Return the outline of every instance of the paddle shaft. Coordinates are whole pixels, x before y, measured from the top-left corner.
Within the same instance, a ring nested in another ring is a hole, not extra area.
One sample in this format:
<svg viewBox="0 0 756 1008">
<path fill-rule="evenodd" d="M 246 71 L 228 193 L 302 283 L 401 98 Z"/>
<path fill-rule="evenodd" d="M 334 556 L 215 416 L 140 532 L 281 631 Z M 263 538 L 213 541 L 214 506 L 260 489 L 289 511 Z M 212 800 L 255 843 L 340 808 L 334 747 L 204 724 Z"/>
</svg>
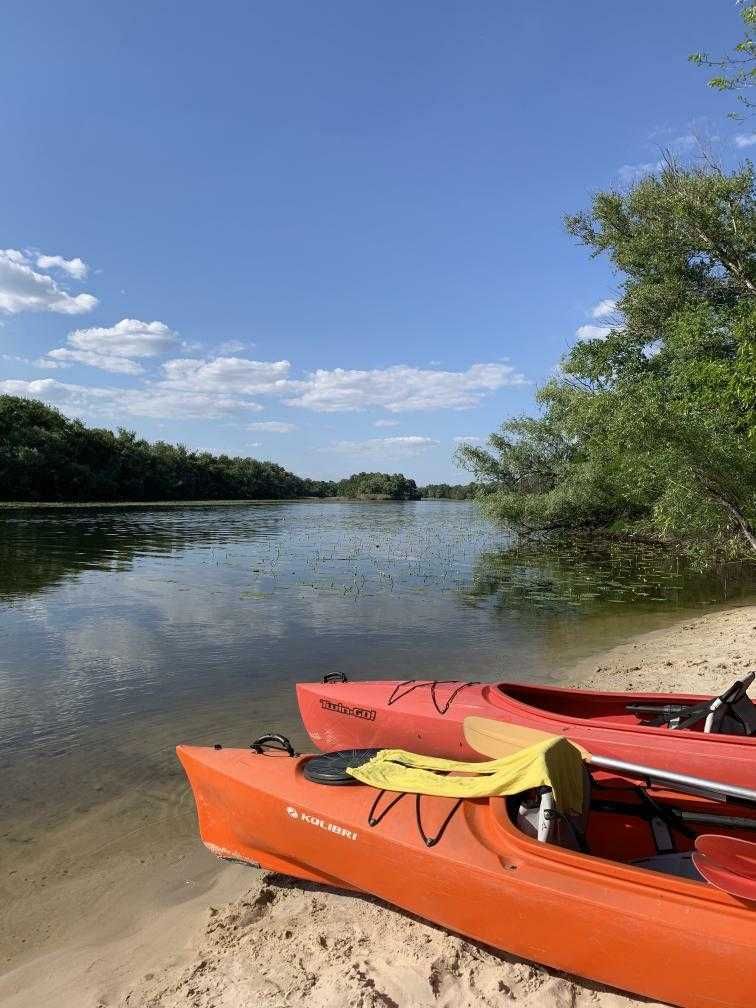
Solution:
<svg viewBox="0 0 756 1008">
<path fill-rule="evenodd" d="M 739 799 L 756 804 L 756 791 L 735 785 L 695 777 L 675 772 L 626 762 L 607 757 L 591 755 L 589 761 L 591 765 L 603 769 L 615 770 L 635 776 L 692 790 L 705 796 L 720 795 Z"/>
<path fill-rule="evenodd" d="M 719 800 L 729 797 L 756 804 L 756 790 L 732 784 L 705 779 L 659 768 L 636 764 L 590 753 L 582 746 L 577 744 L 585 761 L 596 768 L 615 770 L 621 773 L 670 786 L 674 789 L 682 790 Z M 463 728 L 465 740 L 476 751 L 493 759 L 500 758 L 524 747 L 559 737 L 551 733 L 521 725 L 514 725 L 485 718 L 471 716 L 464 719 Z"/>
</svg>

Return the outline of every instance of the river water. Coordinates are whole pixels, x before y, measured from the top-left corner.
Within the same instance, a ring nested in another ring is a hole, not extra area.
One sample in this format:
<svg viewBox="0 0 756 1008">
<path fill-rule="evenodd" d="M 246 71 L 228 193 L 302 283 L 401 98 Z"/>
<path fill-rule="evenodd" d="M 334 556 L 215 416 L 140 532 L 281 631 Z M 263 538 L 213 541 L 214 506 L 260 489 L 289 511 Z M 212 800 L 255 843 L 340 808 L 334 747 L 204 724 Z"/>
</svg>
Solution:
<svg viewBox="0 0 756 1008">
<path fill-rule="evenodd" d="M 111 846 L 123 857 L 129 835 L 152 830 L 152 844 L 194 838 L 193 812 L 172 751 L 178 740 L 244 745 L 266 730 L 283 730 L 303 745 L 292 685 L 339 669 L 350 677 L 545 680 L 586 655 L 694 610 L 720 604 L 751 590 L 732 576 L 699 577 L 658 552 L 615 549 L 545 551 L 512 543 L 466 502 L 371 503 L 302 501 L 227 505 L 6 510 L 0 513 L 0 862 L 12 867 L 0 879 L 0 894 L 21 908 L 5 936 L 9 964 L 21 946 L 58 933 L 41 927 L 50 870 L 70 872 Z M 49 866 L 49 845 L 65 829 L 67 868 Z M 70 832 L 81 821 L 89 823 L 85 832 Z"/>
</svg>

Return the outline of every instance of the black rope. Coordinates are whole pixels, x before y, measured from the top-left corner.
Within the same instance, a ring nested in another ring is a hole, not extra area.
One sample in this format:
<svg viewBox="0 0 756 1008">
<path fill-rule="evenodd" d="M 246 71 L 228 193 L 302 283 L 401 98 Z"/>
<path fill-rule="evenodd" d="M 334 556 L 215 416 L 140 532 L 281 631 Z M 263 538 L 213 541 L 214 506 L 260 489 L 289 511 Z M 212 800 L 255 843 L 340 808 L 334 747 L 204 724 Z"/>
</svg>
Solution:
<svg viewBox="0 0 756 1008">
<path fill-rule="evenodd" d="M 437 712 L 441 715 L 445 715 L 456 698 L 463 689 L 469 686 L 478 685 L 478 682 L 460 682 L 455 680 L 447 681 L 436 680 L 432 681 L 420 681 L 410 680 L 398 683 L 392 692 L 387 702 L 387 706 L 391 706 L 417 689 L 424 687 L 429 687 L 433 704 Z M 438 685 L 451 685 L 458 684 L 444 704 L 439 703 L 437 693 Z"/>
<path fill-rule="evenodd" d="M 426 846 L 430 847 L 434 846 L 439 842 L 451 820 L 461 805 L 464 799 L 460 798 L 455 803 L 448 814 L 443 821 L 435 836 L 428 836 L 424 830 L 421 818 L 421 795 L 416 793 L 416 823 L 421 836 Z"/>
<path fill-rule="evenodd" d="M 373 802 L 370 810 L 368 814 L 368 823 L 370 827 L 375 827 L 381 822 L 386 815 L 402 798 L 406 797 L 406 793 L 399 793 L 385 808 L 377 818 L 375 814 L 380 800 L 385 793 L 385 790 L 380 790 L 377 796 Z"/>
<path fill-rule="evenodd" d="M 444 819 L 435 835 L 430 835 L 426 833 L 422 820 L 421 809 L 421 794 L 415 794 L 415 812 L 417 828 L 422 839 L 427 847 L 433 847 L 440 841 L 453 817 L 465 799 L 458 799 Z M 408 793 L 404 792 L 396 794 L 381 812 L 376 815 L 377 809 L 381 799 L 386 792 L 385 789 L 380 791 L 372 803 L 368 816 L 368 826 L 374 827 L 380 824 L 386 816 Z"/>
</svg>

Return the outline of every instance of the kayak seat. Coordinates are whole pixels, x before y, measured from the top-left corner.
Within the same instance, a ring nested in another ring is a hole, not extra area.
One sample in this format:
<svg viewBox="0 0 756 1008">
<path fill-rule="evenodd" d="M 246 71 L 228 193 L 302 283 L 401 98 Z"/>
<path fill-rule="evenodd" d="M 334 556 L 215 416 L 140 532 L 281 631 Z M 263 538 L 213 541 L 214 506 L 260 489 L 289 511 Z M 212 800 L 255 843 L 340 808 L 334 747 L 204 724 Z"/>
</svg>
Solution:
<svg viewBox="0 0 756 1008">
<path fill-rule="evenodd" d="M 553 793 L 547 786 L 507 800 L 510 818 L 524 834 L 541 842 L 584 853 L 591 853 L 587 838 L 589 820 L 592 812 L 614 812 L 641 818 L 647 822 L 656 853 L 650 857 L 633 861 L 635 865 L 677 876 L 696 879 L 700 877 L 691 860 L 691 851 L 677 851 L 672 828 L 685 832 L 685 827 L 669 812 L 649 797 L 645 789 L 639 786 L 635 789 L 641 802 L 635 805 L 608 800 L 600 796 L 606 791 L 594 781 L 588 769 L 584 765 L 583 809 L 577 814 L 562 814 L 554 808 Z"/>
<path fill-rule="evenodd" d="M 715 699 L 695 704 L 668 704 L 658 705 L 642 703 L 633 703 L 626 706 L 627 711 L 636 715 L 642 723 L 652 727 L 667 727 L 673 730 L 693 729 L 703 724 L 703 731 L 707 733 L 734 735 L 752 737 L 756 736 L 756 707 L 746 692 L 756 677 L 756 673 L 751 672 L 736 681 Z"/>
<path fill-rule="evenodd" d="M 588 769 L 584 766 L 583 806 L 579 813 L 562 814 L 555 809 L 552 788 L 544 787 L 537 789 L 526 796 L 513 796 L 508 799 L 509 814 L 521 832 L 539 841 L 574 850 L 589 852 L 586 836 L 591 804 L 591 778 Z"/>
<path fill-rule="evenodd" d="M 756 737 L 756 706 L 747 696 L 737 702 L 721 708 L 722 714 L 717 718 L 719 712 L 715 712 L 711 730 L 722 734 L 743 735 L 750 737 Z"/>
</svg>

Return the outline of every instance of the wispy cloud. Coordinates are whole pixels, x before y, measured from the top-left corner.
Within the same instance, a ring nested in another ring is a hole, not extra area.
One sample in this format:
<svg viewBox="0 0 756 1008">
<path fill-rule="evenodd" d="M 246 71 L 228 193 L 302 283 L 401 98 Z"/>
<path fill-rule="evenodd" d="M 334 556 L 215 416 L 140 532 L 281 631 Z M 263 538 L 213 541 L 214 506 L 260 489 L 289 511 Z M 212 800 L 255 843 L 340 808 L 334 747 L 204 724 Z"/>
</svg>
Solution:
<svg viewBox="0 0 756 1008">
<path fill-rule="evenodd" d="M 608 317 L 616 311 L 617 305 L 616 300 L 607 298 L 602 300 L 591 309 L 590 314 L 592 318 L 597 319 Z"/>
<path fill-rule="evenodd" d="M 504 387 L 526 384 L 526 379 L 507 363 L 479 363 L 462 372 L 427 370 L 402 365 L 367 371 L 338 369 L 315 371 L 303 381 L 290 381 L 289 386 L 295 393 L 286 399 L 287 404 L 323 412 L 355 411 L 379 406 L 390 412 L 442 409 L 460 409 L 475 406 L 487 395 Z"/>
<path fill-rule="evenodd" d="M 141 417 L 155 419 L 218 419 L 232 415 L 259 411 L 263 408 L 255 402 L 238 397 L 166 389 L 156 386 L 124 389 L 63 383 L 51 378 L 30 380 L 0 380 L 0 393 L 38 399 L 53 404 L 70 416 L 105 418 L 114 421 L 127 417 Z"/>
<path fill-rule="evenodd" d="M 622 165 L 618 170 L 617 174 L 622 184 L 626 185 L 630 185 L 636 182 L 645 176 L 660 171 L 663 167 L 663 162 L 660 160 L 657 161 Z"/>
<path fill-rule="evenodd" d="M 63 271 L 73 278 L 79 280 L 85 279 L 89 271 L 89 267 L 81 258 L 77 257 L 68 260 L 60 255 L 38 255 L 36 261 L 36 265 L 40 268 L 45 270 L 56 269 Z"/>
<path fill-rule="evenodd" d="M 98 303 L 97 298 L 88 293 L 71 294 L 62 288 L 49 274 L 37 271 L 26 253 L 13 249 L 0 250 L 0 312 L 15 314 L 26 312 L 50 312 L 71 315 L 83 314 L 92 310 Z"/>
<path fill-rule="evenodd" d="M 226 394 L 252 394 L 284 392 L 290 389 L 293 384 L 286 381 L 291 365 L 287 360 L 268 362 L 230 356 L 206 359 L 198 358 L 180 358 L 169 360 L 163 364 L 164 378 L 161 383 L 164 387 L 199 392 L 216 392 Z"/>
<path fill-rule="evenodd" d="M 226 356 L 248 351 L 254 349 L 255 343 L 247 343 L 237 340 L 225 340 L 217 346 L 216 352 L 222 356 Z"/>
<path fill-rule="evenodd" d="M 735 146 L 741 149 L 750 147 L 756 145 L 756 133 L 751 133 L 747 134 L 737 134 L 734 139 Z"/>
<path fill-rule="evenodd" d="M 129 358 L 86 350 L 62 347 L 50 350 L 46 356 L 37 360 L 37 366 L 44 368 L 64 367 L 70 364 L 78 363 L 90 366 L 104 371 L 135 376 L 144 373 L 144 367 Z"/>
<path fill-rule="evenodd" d="M 455 436 L 453 439 L 454 443 L 460 445 L 462 444 L 479 445 L 484 443 L 484 439 L 478 436 Z"/>
<path fill-rule="evenodd" d="M 437 440 L 424 436 L 412 435 L 369 439 L 362 441 L 338 441 L 333 444 L 330 449 L 341 453 L 362 455 L 381 456 L 389 458 L 402 458 L 415 456 L 439 444 Z"/>
<path fill-rule="evenodd" d="M 373 422 L 373 426 L 377 428 L 392 428 L 400 425 L 400 421 L 389 419 L 379 419 Z"/>
<path fill-rule="evenodd" d="M 197 416 L 193 403 L 209 404 L 213 416 L 263 408 L 249 397 L 267 396 L 299 408 L 328 413 L 359 411 L 379 407 L 391 413 L 470 408 L 501 388 L 526 384 L 526 379 L 507 363 L 475 364 L 463 372 L 422 370 L 401 365 L 369 371 L 337 369 L 316 371 L 302 379 L 291 379 L 289 361 L 262 361 L 233 357 L 210 358 L 173 358 L 163 362 L 161 378 L 145 379 L 142 387 L 119 391 L 92 388 L 87 399 L 85 386 L 25 383 L 52 396 L 55 403 L 85 403 L 101 412 L 107 404 L 116 414 L 120 404 L 127 413 L 137 415 Z M 54 368 L 78 363 L 137 378 L 144 373 L 140 360 L 163 351 L 177 340 L 176 334 L 162 323 L 123 319 L 117 326 L 76 331 L 69 336 L 68 346 L 55 348 L 37 362 L 38 366 Z M 382 428 L 398 424 L 394 419 L 374 422 Z"/>
<path fill-rule="evenodd" d="M 283 434 L 290 433 L 297 429 L 296 424 L 279 421 L 259 421 L 248 425 L 248 430 Z"/>
<path fill-rule="evenodd" d="M 579 327 L 576 331 L 576 336 L 582 340 L 590 340 L 603 339 L 611 332 L 613 327 L 609 326 L 604 326 L 587 324 Z"/>
</svg>

